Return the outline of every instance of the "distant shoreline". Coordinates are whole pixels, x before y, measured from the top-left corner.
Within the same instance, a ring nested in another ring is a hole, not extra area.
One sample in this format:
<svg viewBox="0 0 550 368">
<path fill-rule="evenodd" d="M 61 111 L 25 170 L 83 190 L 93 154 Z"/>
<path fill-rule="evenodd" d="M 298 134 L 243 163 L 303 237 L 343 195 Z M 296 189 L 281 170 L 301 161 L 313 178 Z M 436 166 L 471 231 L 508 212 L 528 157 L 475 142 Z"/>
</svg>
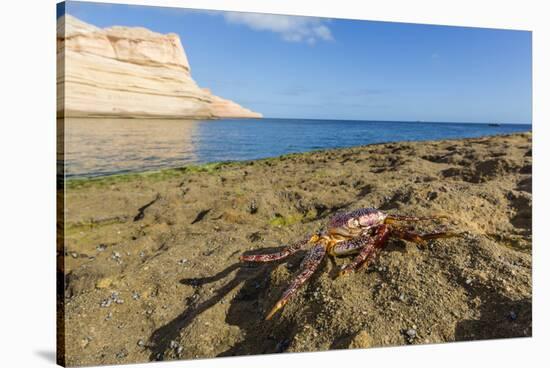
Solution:
<svg viewBox="0 0 550 368">
<path fill-rule="evenodd" d="M 450 121 L 402 120 L 387 120 L 365 119 L 335 119 L 331 118 L 327 119 L 315 118 L 291 118 L 269 117 L 212 117 L 208 118 L 200 117 L 164 116 L 132 115 L 64 115 L 58 113 L 57 120 L 70 119 L 112 119 L 149 120 L 181 120 L 200 121 L 239 120 L 286 120 L 309 121 L 326 121 L 331 122 L 335 121 L 350 122 L 357 122 L 398 123 L 423 124 L 467 124 L 476 125 L 499 126 L 532 126 L 532 123 L 499 123 L 497 124 L 489 122 L 472 122 Z"/>
</svg>

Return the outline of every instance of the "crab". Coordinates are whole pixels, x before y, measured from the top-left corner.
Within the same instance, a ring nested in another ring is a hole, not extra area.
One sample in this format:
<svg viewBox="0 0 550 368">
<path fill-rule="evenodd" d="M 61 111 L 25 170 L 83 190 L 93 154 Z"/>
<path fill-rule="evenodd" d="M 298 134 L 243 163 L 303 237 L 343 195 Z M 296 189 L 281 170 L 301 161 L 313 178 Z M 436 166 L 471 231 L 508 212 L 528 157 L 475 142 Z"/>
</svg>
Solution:
<svg viewBox="0 0 550 368">
<path fill-rule="evenodd" d="M 362 208 L 350 212 L 338 214 L 330 219 L 325 231 L 309 236 L 302 240 L 286 247 L 282 250 L 274 253 L 264 254 L 243 255 L 239 258 L 241 262 L 270 262 L 283 259 L 311 245 L 311 248 L 301 263 L 299 272 L 265 319 L 269 320 L 294 296 L 299 288 L 312 276 L 327 254 L 334 257 L 356 254 L 355 258 L 340 269 L 340 275 L 344 275 L 350 272 L 360 270 L 369 264 L 385 246 L 389 237 L 393 237 L 422 244 L 431 239 L 452 237 L 458 234 L 445 231 L 422 234 L 417 233 L 402 226 L 403 222 L 434 220 L 448 217 L 443 215 L 424 217 L 409 216 L 394 214 L 389 214 L 374 208 Z"/>
</svg>

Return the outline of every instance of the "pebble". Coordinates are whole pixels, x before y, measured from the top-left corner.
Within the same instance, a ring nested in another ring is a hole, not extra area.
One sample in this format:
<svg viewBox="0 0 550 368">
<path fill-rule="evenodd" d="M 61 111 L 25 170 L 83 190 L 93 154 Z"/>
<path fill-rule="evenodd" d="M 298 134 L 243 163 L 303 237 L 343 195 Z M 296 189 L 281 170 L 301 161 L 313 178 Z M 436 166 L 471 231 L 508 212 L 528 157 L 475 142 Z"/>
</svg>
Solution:
<svg viewBox="0 0 550 368">
<path fill-rule="evenodd" d="M 73 258 L 78 258 L 78 253 L 74 252 L 72 252 L 71 255 Z"/>
<path fill-rule="evenodd" d="M 469 277 L 466 281 L 466 284 L 469 285 L 474 281 L 470 278 Z"/>
<path fill-rule="evenodd" d="M 436 199 L 438 195 L 437 193 L 432 191 L 427 194 L 427 200 L 431 200 L 429 201 Z"/>
<path fill-rule="evenodd" d="M 124 302 L 124 300 L 120 298 L 119 293 L 115 291 L 116 292 L 112 292 L 110 299 L 117 304 L 123 304 Z"/>
<path fill-rule="evenodd" d="M 111 306 L 111 305 L 113 302 L 117 304 L 123 304 L 124 302 L 124 300 L 120 298 L 120 297 L 118 292 L 113 292 L 109 298 L 103 299 L 100 303 L 100 307 L 101 307 L 105 308 Z"/>
<path fill-rule="evenodd" d="M 112 312 L 109 312 L 105 318 L 105 321 L 111 320 L 112 318 Z"/>
<path fill-rule="evenodd" d="M 132 297 L 135 301 L 136 300 L 140 299 L 140 297 L 139 293 L 138 293 L 134 291 L 132 295 Z"/>
<path fill-rule="evenodd" d="M 112 259 L 118 263 L 122 262 L 121 261 L 121 257 L 120 253 L 115 251 L 115 252 L 112 253 L 111 258 Z"/>
<path fill-rule="evenodd" d="M 416 338 L 416 333 L 417 335 L 416 329 L 411 328 L 406 331 L 406 335 L 407 335 L 409 340 L 414 340 L 412 339 Z"/>
<path fill-rule="evenodd" d="M 177 262 L 179 265 L 184 265 L 187 261 L 188 263 L 188 260 L 184 258 L 185 259 L 182 259 Z"/>
<path fill-rule="evenodd" d="M 104 244 L 101 244 L 97 246 L 96 249 L 96 250 L 101 252 L 105 250 L 108 247 Z"/>
<path fill-rule="evenodd" d="M 257 213 L 258 209 L 258 207 L 256 201 L 257 200 L 252 200 L 252 201 L 249 206 L 249 212 L 250 214 L 254 214 Z"/>
<path fill-rule="evenodd" d="M 406 302 L 407 299 L 404 293 L 401 293 L 399 296 L 399 300 L 403 302 Z"/>
<path fill-rule="evenodd" d="M 89 344 L 91 340 L 91 338 L 87 336 L 85 337 L 81 340 L 81 346 L 82 348 L 86 348 Z"/>
<path fill-rule="evenodd" d="M 179 356 L 183 351 L 183 347 L 181 346 L 179 346 L 176 351 Z"/>
<path fill-rule="evenodd" d="M 138 340 L 137 344 L 138 346 L 143 347 L 145 346 L 145 342 L 141 339 L 139 340 Z"/>
<path fill-rule="evenodd" d="M 171 340 L 170 343 L 170 347 L 171 349 L 175 349 L 180 346 L 179 345 L 175 340 L 174 340 Z"/>
</svg>

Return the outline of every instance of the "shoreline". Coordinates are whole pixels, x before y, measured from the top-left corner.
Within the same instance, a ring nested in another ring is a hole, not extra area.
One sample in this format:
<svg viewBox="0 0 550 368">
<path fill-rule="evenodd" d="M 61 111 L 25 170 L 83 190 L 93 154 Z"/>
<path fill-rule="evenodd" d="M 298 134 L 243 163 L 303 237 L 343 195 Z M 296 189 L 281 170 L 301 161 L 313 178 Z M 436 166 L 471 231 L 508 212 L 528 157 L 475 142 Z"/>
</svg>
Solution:
<svg viewBox="0 0 550 368">
<path fill-rule="evenodd" d="M 453 139 L 445 138 L 438 140 L 416 140 L 392 141 L 345 147 L 320 149 L 303 152 L 293 152 L 277 156 L 248 160 L 238 160 L 216 161 L 201 163 L 190 163 L 189 165 L 153 170 L 147 170 L 131 172 L 126 172 L 103 174 L 98 174 L 93 176 L 79 175 L 75 175 L 71 177 L 64 177 L 65 184 L 72 186 L 91 181 L 102 182 L 102 180 L 123 181 L 141 177 L 162 178 L 176 177 L 184 174 L 187 172 L 196 172 L 216 170 L 224 166 L 239 165 L 246 165 L 250 162 L 257 162 L 281 159 L 297 155 L 303 155 L 333 151 L 337 152 L 341 150 L 356 149 L 389 144 L 414 143 L 424 143 L 441 142 L 455 140 L 471 140 L 495 137 L 504 137 L 525 134 L 532 134 L 532 129 L 524 132 L 487 135 L 469 138 Z"/>
</svg>

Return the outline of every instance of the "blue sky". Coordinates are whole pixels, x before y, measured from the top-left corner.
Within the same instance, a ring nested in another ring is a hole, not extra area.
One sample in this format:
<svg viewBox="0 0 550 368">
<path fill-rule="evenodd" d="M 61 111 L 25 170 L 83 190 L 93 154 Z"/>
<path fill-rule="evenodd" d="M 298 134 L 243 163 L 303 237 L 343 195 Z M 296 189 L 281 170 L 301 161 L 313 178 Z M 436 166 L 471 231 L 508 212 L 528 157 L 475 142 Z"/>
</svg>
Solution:
<svg viewBox="0 0 550 368">
<path fill-rule="evenodd" d="M 268 117 L 368 120 L 531 123 L 532 85 L 532 67 L 531 32 L 523 31 L 441 26 L 243 13 L 186 10 L 177 8 L 73 2 L 67 2 L 66 12 L 86 22 L 102 27 L 116 25 L 145 27 L 157 32 L 179 34 L 190 63 L 193 77 L 201 87 L 208 87 L 217 95 L 233 100 Z"/>
</svg>

